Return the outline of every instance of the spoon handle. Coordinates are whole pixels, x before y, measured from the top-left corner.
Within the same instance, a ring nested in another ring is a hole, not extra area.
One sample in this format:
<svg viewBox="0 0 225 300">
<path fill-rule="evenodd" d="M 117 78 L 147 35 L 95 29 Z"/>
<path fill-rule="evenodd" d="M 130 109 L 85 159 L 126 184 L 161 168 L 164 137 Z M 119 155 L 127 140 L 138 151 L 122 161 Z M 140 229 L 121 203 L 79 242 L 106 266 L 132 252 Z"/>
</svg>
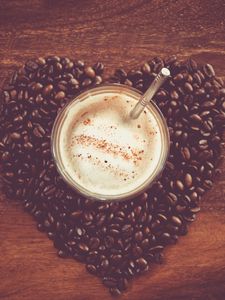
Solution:
<svg viewBox="0 0 225 300">
<path fill-rule="evenodd" d="M 155 78 L 151 85 L 140 99 L 133 109 L 132 109 L 130 113 L 130 117 L 133 119 L 137 119 L 148 103 L 152 98 L 161 86 L 170 75 L 170 73 L 169 69 L 165 68 L 162 68 L 161 70 Z"/>
</svg>

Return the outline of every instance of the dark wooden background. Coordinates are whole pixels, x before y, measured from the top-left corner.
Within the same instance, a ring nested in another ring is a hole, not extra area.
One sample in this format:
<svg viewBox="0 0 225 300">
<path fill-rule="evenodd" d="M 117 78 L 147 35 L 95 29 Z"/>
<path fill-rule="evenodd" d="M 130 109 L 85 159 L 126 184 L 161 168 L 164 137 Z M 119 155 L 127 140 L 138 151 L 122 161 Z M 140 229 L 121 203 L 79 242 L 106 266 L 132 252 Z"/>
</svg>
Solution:
<svg viewBox="0 0 225 300">
<path fill-rule="evenodd" d="M 116 67 L 124 66 L 128 69 L 136 66 L 155 55 L 166 56 L 175 52 L 181 58 L 191 56 L 201 62 L 209 62 L 214 66 L 217 73 L 225 79 L 225 0 L 126 0 L 94 0 L 67 1 L 63 0 L 35 0 L 31 1 L 0 0 L 0 87 L 13 70 L 22 64 L 29 58 L 42 55 L 56 54 L 83 59 L 91 64 L 99 60 L 106 65 L 106 75 L 111 74 Z M 19 204 L 11 201 L 0 194 L 0 299 L 14 300 L 19 299 L 53 299 L 57 300 L 74 299 L 78 300 L 89 299 L 111 299 L 109 293 L 102 285 L 99 279 L 88 274 L 83 265 L 71 260 L 63 260 L 57 257 L 51 241 L 43 234 L 38 232 L 31 217 L 23 211 Z M 212 190 L 206 196 L 202 204 L 202 210 L 186 237 L 181 238 L 176 246 L 172 246 L 165 251 L 165 264 L 155 267 L 147 274 L 133 281 L 130 288 L 121 298 L 130 300 L 183 299 L 225 299 L 225 165 L 223 163 L 221 176 L 217 179 Z"/>
</svg>

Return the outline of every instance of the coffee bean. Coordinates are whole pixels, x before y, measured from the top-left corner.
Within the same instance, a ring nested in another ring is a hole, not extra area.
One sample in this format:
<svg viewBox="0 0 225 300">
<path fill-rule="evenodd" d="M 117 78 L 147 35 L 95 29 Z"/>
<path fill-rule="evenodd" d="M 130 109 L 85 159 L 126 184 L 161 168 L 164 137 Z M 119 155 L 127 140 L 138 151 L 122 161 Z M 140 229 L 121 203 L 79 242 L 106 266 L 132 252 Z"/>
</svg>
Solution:
<svg viewBox="0 0 225 300">
<path fill-rule="evenodd" d="M 46 96 L 50 95 L 53 90 L 53 88 L 54 88 L 52 84 L 50 84 L 46 86 L 43 88 L 43 95 Z"/>
<path fill-rule="evenodd" d="M 33 130 L 34 137 L 35 136 L 39 138 L 43 138 L 44 137 L 46 133 L 44 129 L 41 125 L 38 124 Z"/>
<path fill-rule="evenodd" d="M 177 201 L 178 200 L 176 195 L 172 193 L 169 193 L 166 197 L 167 202 L 171 205 L 173 206 L 176 205 Z"/>
<path fill-rule="evenodd" d="M 89 247 L 84 243 L 80 243 L 79 242 L 78 247 L 80 251 L 85 253 L 89 251 Z"/>
<path fill-rule="evenodd" d="M 181 82 L 184 78 L 183 74 L 182 73 L 178 73 L 173 79 L 174 82 L 176 83 Z"/>
<path fill-rule="evenodd" d="M 135 239 L 137 242 L 142 240 L 143 239 L 143 235 L 142 231 L 139 231 L 135 233 Z"/>
<path fill-rule="evenodd" d="M 184 160 L 186 161 L 190 160 L 191 156 L 190 151 L 188 147 L 184 147 L 182 148 L 181 149 L 181 154 Z"/>
<path fill-rule="evenodd" d="M 97 86 L 98 85 L 102 83 L 102 79 L 101 76 L 96 76 L 94 82 Z"/>
<path fill-rule="evenodd" d="M 175 183 L 177 190 L 178 188 L 178 191 L 182 192 L 184 190 L 184 186 L 182 182 L 183 181 L 178 180 L 177 179 Z"/>
<path fill-rule="evenodd" d="M 175 100 L 178 100 L 179 99 L 179 95 L 176 90 L 172 90 L 170 94 L 170 97 Z M 171 104 L 174 108 L 175 107 L 177 106 L 177 102 L 171 102 Z"/>
<path fill-rule="evenodd" d="M 141 68 L 141 71 L 145 74 L 150 74 L 151 73 L 151 69 L 150 65 L 146 62 Z"/>
<path fill-rule="evenodd" d="M 106 236 L 104 239 L 104 241 L 106 248 L 111 248 L 113 246 L 114 242 L 114 238 L 110 236 Z"/>
<path fill-rule="evenodd" d="M 212 131 L 214 126 L 212 122 L 213 121 L 208 120 L 206 121 L 204 121 L 203 124 L 203 128 L 207 131 Z"/>
<path fill-rule="evenodd" d="M 115 278 L 111 277 L 104 277 L 103 280 L 103 284 L 107 287 L 112 288 L 117 286 L 117 280 Z"/>
<path fill-rule="evenodd" d="M 120 291 L 126 290 L 128 286 L 128 280 L 125 278 L 120 278 L 120 280 L 118 282 L 118 287 Z"/>
<path fill-rule="evenodd" d="M 60 250 L 58 251 L 58 255 L 60 258 L 64 258 L 68 256 L 66 252 L 62 250 Z"/>
<path fill-rule="evenodd" d="M 9 160 L 10 158 L 11 157 L 9 152 L 7 151 L 5 152 L 3 152 L 1 159 L 2 157 L 2 161 L 6 161 L 5 162 Z"/>
<path fill-rule="evenodd" d="M 215 72 L 212 66 L 213 65 L 207 64 L 203 66 L 203 71 L 205 76 L 206 74 L 206 77 L 210 78 L 215 76 Z"/>
<path fill-rule="evenodd" d="M 121 295 L 121 293 L 119 289 L 117 288 L 110 288 L 109 290 L 112 296 L 117 296 Z"/>
<path fill-rule="evenodd" d="M 171 220 L 175 225 L 179 227 L 180 226 L 182 225 L 182 222 L 180 218 L 176 216 L 172 216 L 171 219 Z"/>
<path fill-rule="evenodd" d="M 45 65 L 46 63 L 46 62 L 45 58 L 41 57 L 40 57 L 36 59 L 36 63 L 41 66 Z"/>
<path fill-rule="evenodd" d="M 137 258 L 141 256 L 143 252 L 143 250 L 141 249 L 142 248 L 136 245 L 132 248 L 132 253 L 135 258 Z"/>
<path fill-rule="evenodd" d="M 26 142 L 24 145 L 24 149 L 28 151 L 33 149 L 33 144 L 30 142 Z"/>
<path fill-rule="evenodd" d="M 89 244 L 90 249 L 94 250 L 92 249 L 97 249 L 99 247 L 100 243 L 100 239 L 96 237 L 91 237 L 89 243 Z"/>
<path fill-rule="evenodd" d="M 105 259 L 101 262 L 100 266 L 102 269 L 107 270 L 109 267 L 109 261 L 106 259 Z"/>
<path fill-rule="evenodd" d="M 203 187 L 206 189 L 210 189 L 212 186 L 212 182 L 213 181 L 209 180 L 206 179 L 203 183 Z"/>
<path fill-rule="evenodd" d="M 122 234 L 125 236 L 130 236 L 132 234 L 133 230 L 132 226 L 129 224 L 125 224 L 122 228 Z"/>
<path fill-rule="evenodd" d="M 78 236 L 83 236 L 84 234 L 85 229 L 84 231 L 84 229 L 80 227 L 76 227 L 75 231 Z"/>
<path fill-rule="evenodd" d="M 128 79 L 127 78 L 124 82 L 124 84 L 130 86 L 131 88 L 133 84 L 132 81 L 131 81 Z"/>
<path fill-rule="evenodd" d="M 177 59 L 176 55 L 172 55 L 168 57 L 163 61 L 165 62 L 165 66 L 169 66 L 174 64 L 177 60 Z"/>
<path fill-rule="evenodd" d="M 193 92 L 193 88 L 191 84 L 188 82 L 187 81 L 184 85 L 185 91 L 188 93 L 192 93 Z"/>
<path fill-rule="evenodd" d="M 16 132 L 14 132 L 10 134 L 10 138 L 15 141 L 20 140 L 21 136 L 20 133 Z"/>
<path fill-rule="evenodd" d="M 142 257 L 140 259 L 139 257 L 136 261 L 136 263 L 138 266 L 139 267 L 142 269 L 144 269 L 148 264 L 146 260 Z"/>
<path fill-rule="evenodd" d="M 194 59 L 190 58 L 187 63 L 188 66 L 190 71 L 193 72 L 197 71 L 198 67 L 198 65 L 196 61 Z"/>
<path fill-rule="evenodd" d="M 88 78 L 84 79 L 84 81 L 82 82 L 82 86 L 85 87 L 87 87 L 91 85 L 92 84 L 92 80 Z"/>
<path fill-rule="evenodd" d="M 55 99 L 57 101 L 62 101 L 65 97 L 65 92 L 61 91 L 60 90 L 57 94 L 56 92 Z"/>
<path fill-rule="evenodd" d="M 162 233 L 160 236 L 160 240 L 163 245 L 170 244 L 172 242 L 170 233 L 166 232 Z"/>
<path fill-rule="evenodd" d="M 201 124 L 202 122 L 202 120 L 200 116 L 196 114 L 194 114 L 190 116 L 190 120 L 194 122 L 194 123 Z"/>
<path fill-rule="evenodd" d="M 75 211 L 71 212 L 71 215 L 70 215 L 72 219 L 76 219 L 74 220 L 78 219 L 80 219 L 78 218 L 82 215 L 82 211 Z"/>
<path fill-rule="evenodd" d="M 90 78 L 95 78 L 95 70 L 91 67 L 86 67 L 84 70 L 86 76 Z"/>
<path fill-rule="evenodd" d="M 185 186 L 189 188 L 190 186 L 191 188 L 192 182 L 192 178 L 191 174 L 187 173 L 185 176 L 184 180 Z"/>
<path fill-rule="evenodd" d="M 97 75 L 102 75 L 104 68 L 104 67 L 103 63 L 99 62 L 97 62 L 93 67 L 94 70 Z"/>
<path fill-rule="evenodd" d="M 119 70 L 118 68 L 115 72 L 115 76 L 121 80 L 122 81 L 124 81 L 127 76 L 127 74 L 125 70 L 121 68 Z"/>
<path fill-rule="evenodd" d="M 97 269 L 96 269 L 95 265 L 87 264 L 86 267 L 87 271 L 92 274 L 96 274 L 97 273 Z"/>
</svg>

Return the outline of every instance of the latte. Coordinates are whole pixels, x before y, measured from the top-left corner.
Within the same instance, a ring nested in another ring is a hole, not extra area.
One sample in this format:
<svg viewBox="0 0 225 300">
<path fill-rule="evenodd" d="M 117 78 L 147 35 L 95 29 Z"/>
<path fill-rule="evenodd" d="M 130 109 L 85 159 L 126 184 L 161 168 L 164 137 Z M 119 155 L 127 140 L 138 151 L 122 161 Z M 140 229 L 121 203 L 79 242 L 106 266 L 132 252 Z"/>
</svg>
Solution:
<svg viewBox="0 0 225 300">
<path fill-rule="evenodd" d="M 154 112 L 149 108 L 145 108 L 144 112 L 140 115 L 138 119 L 134 120 L 129 117 L 130 112 L 137 102 L 135 98 L 118 90 L 114 92 L 107 91 L 103 93 L 88 95 L 84 101 L 74 101 L 67 112 L 61 125 L 59 136 L 59 151 L 62 165 L 64 170 L 70 178 L 74 182 L 84 189 L 92 193 L 111 196 L 130 192 L 136 189 L 145 183 L 151 175 L 155 172 L 162 154 L 162 130 Z"/>
</svg>

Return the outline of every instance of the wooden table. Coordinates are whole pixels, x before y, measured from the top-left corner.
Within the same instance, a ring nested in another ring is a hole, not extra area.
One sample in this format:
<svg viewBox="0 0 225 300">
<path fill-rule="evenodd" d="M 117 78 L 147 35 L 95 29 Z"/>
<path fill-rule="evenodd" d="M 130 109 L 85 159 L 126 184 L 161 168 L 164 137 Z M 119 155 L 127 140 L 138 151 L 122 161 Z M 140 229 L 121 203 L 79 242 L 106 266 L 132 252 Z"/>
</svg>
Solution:
<svg viewBox="0 0 225 300">
<path fill-rule="evenodd" d="M 131 0 L 127 1 L 111 0 L 80 1 L 50 0 L 17 1 L 0 0 L 0 84 L 3 85 L 3 81 L 14 69 L 22 64 L 29 58 L 41 55 L 43 56 L 51 54 L 66 55 L 72 58 L 81 58 L 91 64 L 99 60 L 106 65 L 106 75 L 111 74 L 116 67 L 124 66 L 129 69 L 156 55 L 166 56 L 175 52 L 181 58 L 191 56 L 201 62 L 208 62 L 214 65 L 216 72 L 225 79 L 225 30 L 224 26 L 225 14 L 225 2 L 221 0 L 176 0 Z M 84 265 L 72 260 L 64 260 L 57 257 L 51 241 L 43 234 L 37 231 L 35 223 L 29 215 L 24 212 L 19 204 L 8 200 L 1 193 L 0 200 L 0 298 L 9 300 L 22 299 L 62 300 L 69 299 L 112 299 L 98 278 L 93 277 L 86 272 Z M 161 299 L 225 299 L 225 164 L 221 165 L 223 173 L 216 181 L 213 188 L 206 196 L 196 222 L 192 225 L 187 236 L 180 239 L 177 245 L 169 247 L 165 252 L 165 264 L 155 267 L 147 274 L 133 281 L 130 288 L 121 298 L 130 300 Z"/>
</svg>

